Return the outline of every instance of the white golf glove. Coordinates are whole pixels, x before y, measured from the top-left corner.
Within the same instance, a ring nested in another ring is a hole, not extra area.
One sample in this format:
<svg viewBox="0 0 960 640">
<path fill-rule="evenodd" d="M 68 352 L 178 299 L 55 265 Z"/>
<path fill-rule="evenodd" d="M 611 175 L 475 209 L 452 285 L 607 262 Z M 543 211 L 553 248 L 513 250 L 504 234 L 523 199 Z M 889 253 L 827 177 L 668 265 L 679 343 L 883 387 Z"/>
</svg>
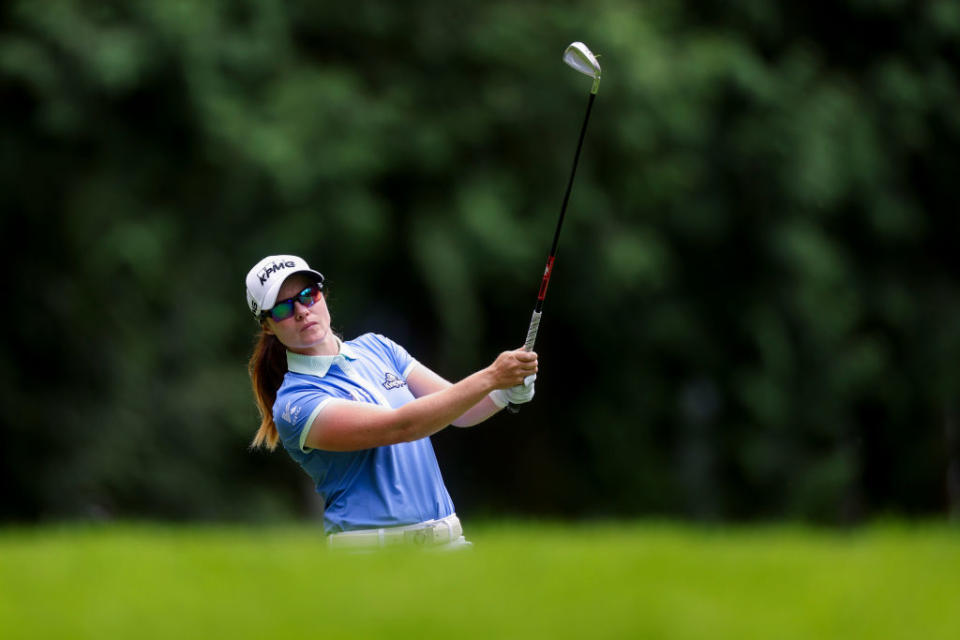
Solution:
<svg viewBox="0 0 960 640">
<path fill-rule="evenodd" d="M 508 403 L 517 404 L 522 404 L 530 402 L 533 398 L 535 393 L 535 387 L 534 382 L 536 378 L 536 374 L 532 374 L 524 379 L 523 384 L 508 388 L 495 390 L 489 394 L 494 403 L 501 408 L 505 407 Z"/>
</svg>

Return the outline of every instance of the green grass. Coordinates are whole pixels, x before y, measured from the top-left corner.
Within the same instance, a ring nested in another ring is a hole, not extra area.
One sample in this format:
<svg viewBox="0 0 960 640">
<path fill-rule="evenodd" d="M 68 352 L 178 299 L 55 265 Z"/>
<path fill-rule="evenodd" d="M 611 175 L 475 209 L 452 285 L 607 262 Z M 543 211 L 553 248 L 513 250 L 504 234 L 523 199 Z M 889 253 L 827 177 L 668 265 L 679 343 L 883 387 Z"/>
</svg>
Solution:
<svg viewBox="0 0 960 640">
<path fill-rule="evenodd" d="M 846 533 L 788 527 L 698 529 L 677 525 L 642 523 L 579 524 L 466 524 L 476 547 L 468 552 L 440 554 L 407 549 L 360 555 L 327 552 L 320 536 L 313 527 L 265 528 L 125 525 L 0 529 L 0 635 L 4 638 L 385 638 L 924 638 L 960 638 L 960 529 L 937 525 L 880 525 Z"/>
</svg>

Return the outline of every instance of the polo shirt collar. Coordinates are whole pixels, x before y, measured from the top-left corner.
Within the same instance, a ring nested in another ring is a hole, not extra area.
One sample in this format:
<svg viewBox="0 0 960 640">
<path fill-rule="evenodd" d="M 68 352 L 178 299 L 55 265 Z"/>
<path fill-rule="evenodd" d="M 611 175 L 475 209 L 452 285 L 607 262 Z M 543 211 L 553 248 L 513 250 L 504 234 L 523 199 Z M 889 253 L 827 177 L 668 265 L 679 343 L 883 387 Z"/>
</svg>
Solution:
<svg viewBox="0 0 960 640">
<path fill-rule="evenodd" d="M 288 369 L 290 372 L 312 375 L 323 378 L 334 364 L 341 365 L 345 362 L 358 359 L 358 355 L 355 349 L 338 339 L 339 353 L 335 355 L 312 356 L 299 354 L 288 351 L 286 352 Z"/>
</svg>

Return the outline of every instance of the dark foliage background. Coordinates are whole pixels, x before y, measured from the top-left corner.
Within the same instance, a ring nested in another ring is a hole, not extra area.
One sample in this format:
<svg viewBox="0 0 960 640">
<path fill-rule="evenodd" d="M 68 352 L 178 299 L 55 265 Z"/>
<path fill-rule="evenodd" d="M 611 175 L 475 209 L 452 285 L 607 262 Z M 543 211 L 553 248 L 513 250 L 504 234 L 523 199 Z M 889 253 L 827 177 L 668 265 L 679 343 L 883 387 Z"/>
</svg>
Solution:
<svg viewBox="0 0 960 640">
<path fill-rule="evenodd" d="M 960 514 L 960 296 L 956 183 L 960 170 L 960 5 L 953 1 L 721 2 L 688 1 L 324 3 L 295 0 L 23 1 L 0 7 L 0 194 L 8 326 L 0 350 L 0 518 L 143 517 L 259 520 L 312 514 L 316 507 L 304 477 L 286 457 L 246 451 L 257 420 L 244 369 L 255 328 L 244 307 L 242 278 L 259 257 L 284 251 L 302 255 L 329 276 L 336 328 L 349 338 L 371 329 L 391 336 L 448 379 L 463 376 L 523 340 L 591 82 L 559 63 L 565 44 L 581 39 L 600 55 L 605 74 L 581 162 L 538 344 L 542 366 L 536 401 L 516 417 L 498 416 L 482 428 L 444 431 L 433 439 L 460 514 L 665 515 L 709 520 L 791 518 L 847 523 L 883 514 Z"/>
</svg>

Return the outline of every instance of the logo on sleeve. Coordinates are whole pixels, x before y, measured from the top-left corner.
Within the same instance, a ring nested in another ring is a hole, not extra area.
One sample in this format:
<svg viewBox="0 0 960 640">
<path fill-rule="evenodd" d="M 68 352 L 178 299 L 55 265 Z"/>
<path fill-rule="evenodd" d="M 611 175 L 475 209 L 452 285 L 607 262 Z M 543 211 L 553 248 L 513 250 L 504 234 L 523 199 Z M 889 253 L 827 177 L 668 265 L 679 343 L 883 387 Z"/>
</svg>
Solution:
<svg viewBox="0 0 960 640">
<path fill-rule="evenodd" d="M 288 401 L 284 410 L 282 413 L 281 418 L 288 423 L 293 424 L 299 420 L 301 410 L 300 406 L 292 405 L 292 403 Z"/>
<path fill-rule="evenodd" d="M 396 376 L 391 373 L 385 373 L 385 378 L 382 384 L 387 390 L 390 390 L 400 388 L 406 386 L 406 382 L 402 379 Z"/>
</svg>

